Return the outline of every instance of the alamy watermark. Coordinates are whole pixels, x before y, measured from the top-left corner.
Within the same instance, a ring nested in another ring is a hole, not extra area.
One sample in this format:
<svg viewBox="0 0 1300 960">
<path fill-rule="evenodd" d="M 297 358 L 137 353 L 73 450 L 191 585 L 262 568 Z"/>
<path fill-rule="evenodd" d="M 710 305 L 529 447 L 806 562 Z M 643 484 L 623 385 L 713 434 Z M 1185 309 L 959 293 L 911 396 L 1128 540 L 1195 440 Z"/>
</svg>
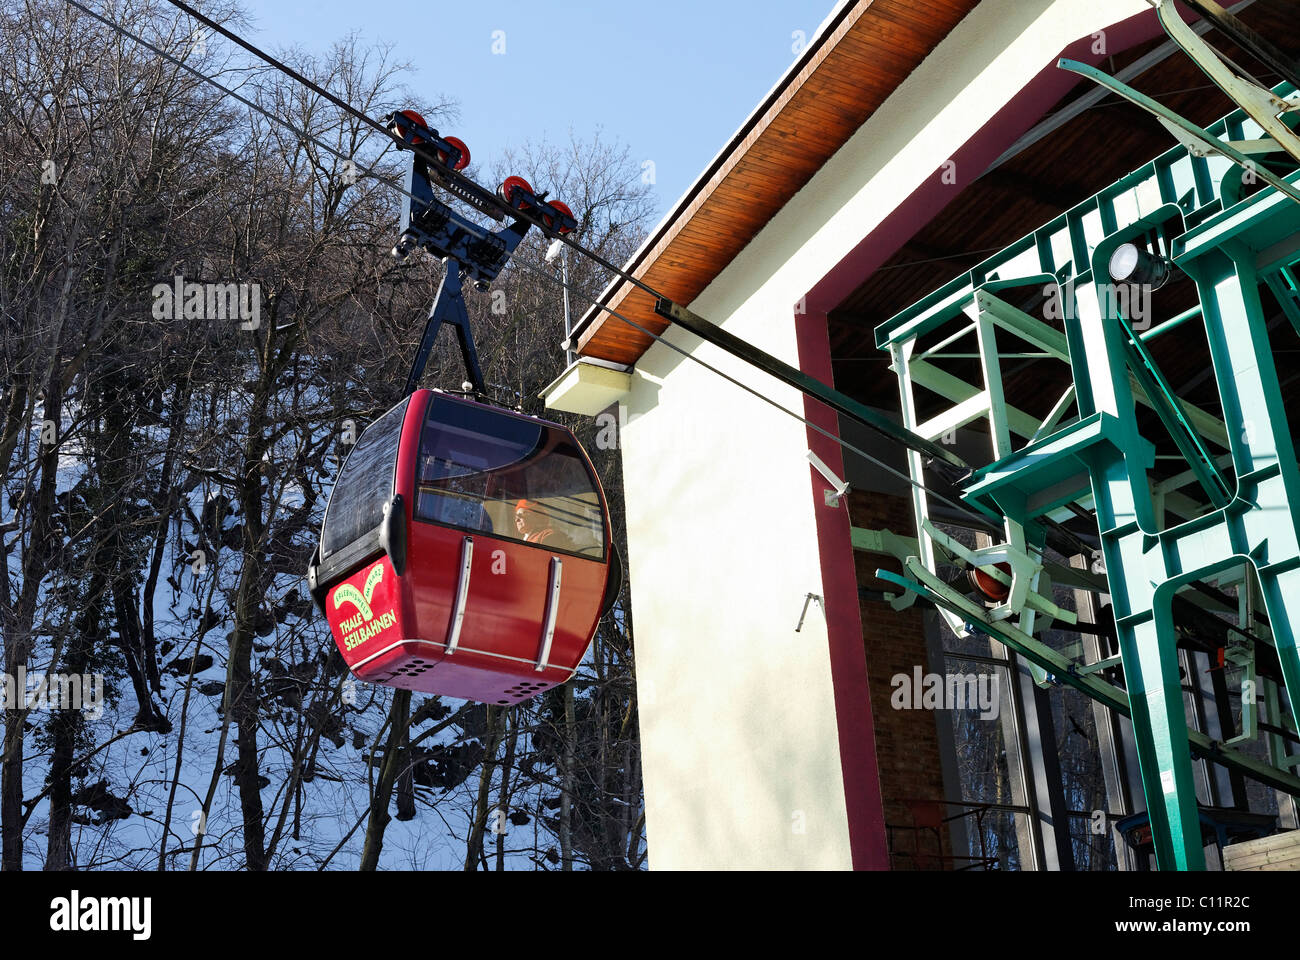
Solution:
<svg viewBox="0 0 1300 960">
<path fill-rule="evenodd" d="M 175 275 L 171 283 L 159 283 L 154 285 L 151 292 L 154 300 L 152 314 L 155 319 L 164 320 L 184 319 L 239 320 L 241 330 L 257 330 L 260 326 L 260 310 L 261 304 L 260 283 L 210 283 L 187 282 L 182 275 Z"/>
<path fill-rule="evenodd" d="M 902 673 L 893 675 L 891 685 L 894 689 L 890 699 L 893 709 L 957 710 L 974 709 L 979 711 L 980 720 L 997 718 L 1000 701 L 999 676 L 994 673 L 944 674 L 924 673 L 919 665 L 914 667 L 911 675 Z"/>
<path fill-rule="evenodd" d="M 104 711 L 104 678 L 102 674 L 28 673 L 24 666 L 18 666 L 16 674 L 0 673 L 0 710 L 57 711 L 82 711 L 91 720 L 100 720 Z"/>
<path fill-rule="evenodd" d="M 1112 317 L 1121 316 L 1128 320 L 1133 330 L 1138 332 L 1147 330 L 1151 324 L 1152 286 L 1144 284 L 1116 283 L 1097 284 L 1097 293 L 1103 316 Z M 1075 286 L 1071 283 L 1062 286 L 1055 283 L 1047 283 L 1041 291 L 1046 300 L 1044 307 L 1044 319 L 1071 320 L 1078 318 Z"/>
<path fill-rule="evenodd" d="M 150 940 L 151 934 L 152 898 L 136 896 L 132 897 L 84 896 L 74 888 L 67 897 L 55 897 L 50 902 L 50 930 L 56 932 L 128 932 L 135 941 Z"/>
</svg>

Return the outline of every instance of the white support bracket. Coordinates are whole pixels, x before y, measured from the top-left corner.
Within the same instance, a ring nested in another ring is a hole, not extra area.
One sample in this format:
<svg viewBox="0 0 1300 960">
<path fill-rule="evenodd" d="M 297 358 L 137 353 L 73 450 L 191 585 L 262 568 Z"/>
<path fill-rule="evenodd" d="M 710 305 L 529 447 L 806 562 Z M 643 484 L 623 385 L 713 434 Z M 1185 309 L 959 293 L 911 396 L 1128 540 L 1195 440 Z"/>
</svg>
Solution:
<svg viewBox="0 0 1300 960">
<path fill-rule="evenodd" d="M 850 488 L 850 484 L 846 481 L 841 480 L 813 451 L 807 450 L 806 457 L 812 465 L 825 480 L 833 487 L 825 492 L 825 505 L 832 507 L 838 507 L 842 498 L 846 496 Z"/>
</svg>

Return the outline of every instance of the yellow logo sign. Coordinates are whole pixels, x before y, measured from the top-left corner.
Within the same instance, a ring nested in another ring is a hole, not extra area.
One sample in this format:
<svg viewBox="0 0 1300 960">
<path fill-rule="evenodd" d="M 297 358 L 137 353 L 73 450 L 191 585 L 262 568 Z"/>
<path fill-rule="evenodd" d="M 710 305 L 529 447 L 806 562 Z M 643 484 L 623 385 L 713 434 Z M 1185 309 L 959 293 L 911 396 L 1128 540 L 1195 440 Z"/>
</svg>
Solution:
<svg viewBox="0 0 1300 960">
<path fill-rule="evenodd" d="M 376 585 L 383 579 L 384 568 L 381 564 L 375 566 L 366 579 L 363 590 L 358 590 L 353 584 L 343 584 L 335 591 L 333 603 L 336 610 L 340 609 L 343 603 L 352 603 L 358 610 L 363 622 L 367 622 L 373 619 L 374 615 L 370 605 Z"/>
<path fill-rule="evenodd" d="M 375 588 L 383 578 L 384 566 L 378 563 L 369 573 L 361 590 L 351 584 L 342 584 L 334 593 L 333 604 L 336 611 L 345 603 L 350 603 L 359 611 L 340 625 L 340 631 L 344 636 L 345 649 L 350 650 L 397 622 L 395 615 L 391 610 L 376 616 L 371 606 Z"/>
</svg>

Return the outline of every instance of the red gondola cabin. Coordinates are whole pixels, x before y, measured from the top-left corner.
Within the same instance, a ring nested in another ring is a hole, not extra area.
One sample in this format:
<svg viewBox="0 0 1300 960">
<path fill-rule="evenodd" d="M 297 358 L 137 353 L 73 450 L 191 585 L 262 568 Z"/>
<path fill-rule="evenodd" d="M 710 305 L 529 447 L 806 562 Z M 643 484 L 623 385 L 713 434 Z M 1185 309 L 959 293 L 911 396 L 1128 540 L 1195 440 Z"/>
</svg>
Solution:
<svg viewBox="0 0 1300 960">
<path fill-rule="evenodd" d="M 587 457 L 571 432 L 562 426 L 429 390 L 418 390 L 368 427 L 349 456 L 331 493 L 318 548 L 308 572 L 312 593 L 326 613 L 336 642 L 348 666 L 359 679 L 425 692 L 498 704 L 518 703 L 571 678 L 622 582 L 603 492 Z"/>
</svg>

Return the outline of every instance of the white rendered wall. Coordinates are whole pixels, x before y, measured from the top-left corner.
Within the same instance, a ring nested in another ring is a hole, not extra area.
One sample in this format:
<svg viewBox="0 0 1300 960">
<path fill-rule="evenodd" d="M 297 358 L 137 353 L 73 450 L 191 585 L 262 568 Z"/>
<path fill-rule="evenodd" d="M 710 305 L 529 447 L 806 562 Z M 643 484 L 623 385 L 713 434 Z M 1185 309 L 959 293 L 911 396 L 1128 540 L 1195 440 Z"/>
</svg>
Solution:
<svg viewBox="0 0 1300 960">
<path fill-rule="evenodd" d="M 662 345 L 653 346 L 638 364 L 628 396 L 622 446 L 650 865 L 654 869 L 727 868 L 850 868 L 849 840 L 825 620 L 814 604 L 799 634 L 794 631 L 806 593 L 823 594 L 814 509 L 810 488 L 806 427 Z M 803 295 L 1069 43 L 1151 7 L 1142 0 L 985 0 L 691 305 L 695 311 L 792 364 L 798 362 L 792 309 Z M 801 396 L 675 329 L 668 339 L 800 413 Z"/>
</svg>

